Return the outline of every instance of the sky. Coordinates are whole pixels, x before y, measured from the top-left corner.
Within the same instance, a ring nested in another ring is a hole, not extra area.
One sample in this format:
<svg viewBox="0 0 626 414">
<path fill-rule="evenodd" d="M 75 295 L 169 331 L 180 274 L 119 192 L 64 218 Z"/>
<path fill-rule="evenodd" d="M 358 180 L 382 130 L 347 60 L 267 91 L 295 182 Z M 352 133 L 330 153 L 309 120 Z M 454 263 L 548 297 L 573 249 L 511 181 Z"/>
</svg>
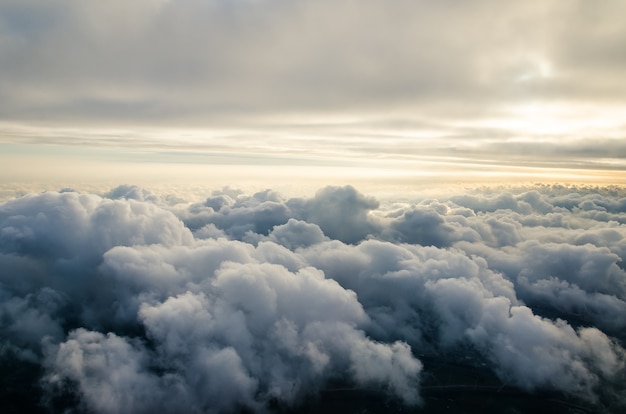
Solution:
<svg viewBox="0 0 626 414">
<path fill-rule="evenodd" d="M 72 183 L 106 182 L 117 186 L 128 175 L 144 183 L 204 181 L 220 188 L 213 178 L 228 176 L 230 183 L 261 190 L 268 182 L 290 191 L 306 183 L 314 190 L 327 183 L 371 186 L 373 191 L 396 183 L 399 191 L 421 182 L 585 182 L 622 184 L 624 180 L 626 97 L 623 75 L 626 68 L 626 37 L 622 1 L 527 1 L 510 4 L 489 0 L 470 1 L 289 0 L 152 0 L 95 2 L 89 1 L 0 1 L 0 138 L 3 183 Z"/>
<path fill-rule="evenodd" d="M 287 0 L 0 0 L 0 412 L 168 413 L 447 412 L 626 412 L 626 43 L 625 6 L 623 1 Z"/>
</svg>

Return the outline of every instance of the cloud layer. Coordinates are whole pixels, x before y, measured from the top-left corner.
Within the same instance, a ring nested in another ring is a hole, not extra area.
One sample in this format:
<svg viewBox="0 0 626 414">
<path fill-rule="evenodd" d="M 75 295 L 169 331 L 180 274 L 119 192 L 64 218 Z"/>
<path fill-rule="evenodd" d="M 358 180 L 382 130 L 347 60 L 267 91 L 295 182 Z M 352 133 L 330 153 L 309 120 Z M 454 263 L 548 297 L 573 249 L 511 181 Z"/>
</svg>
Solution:
<svg viewBox="0 0 626 414">
<path fill-rule="evenodd" d="M 552 392 L 564 399 L 610 410 L 624 406 L 626 278 L 623 262 L 626 252 L 626 198 L 621 190 L 547 187 L 521 191 L 477 193 L 411 203 L 382 203 L 349 187 L 324 187 L 312 198 L 285 198 L 270 190 L 250 195 L 228 188 L 215 192 L 202 203 L 186 203 L 156 196 L 139 187 L 119 186 L 102 197 L 68 191 L 23 196 L 0 204 L 0 332 L 0 360 L 16 362 L 22 372 L 38 367 L 23 380 L 35 393 L 26 397 L 9 390 L 4 395 L 17 405 L 38 402 L 54 411 L 73 407 L 96 412 L 223 412 L 294 408 L 337 384 L 380 392 L 403 405 L 430 404 L 423 396 L 438 376 L 431 368 L 444 361 L 471 369 L 522 393 Z"/>
<path fill-rule="evenodd" d="M 88 3 L 54 0 L 42 7 L 35 1 L 0 1 L 4 84 L 2 90 L 10 105 L 3 105 L 4 115 L 31 117 L 44 109 L 53 117 L 133 119 L 206 115 L 209 107 L 212 113 L 281 112 L 287 109 L 312 110 L 334 107 L 344 109 L 431 102 L 434 106 L 458 103 L 459 94 L 474 106 L 526 97 L 602 99 L 621 98 L 624 91 L 619 81 L 625 55 L 620 45 L 625 33 L 618 16 L 622 6 L 618 0 L 594 4 L 582 1 L 528 2 L 505 7 L 491 0 L 465 5 L 419 1 L 308 1 L 179 1 L 141 0 L 128 7 L 125 2 Z M 580 25 L 586 26 L 585 36 L 580 36 Z"/>
<path fill-rule="evenodd" d="M 356 0 L 227 0 L 136 0 L 131 7 L 119 0 L 103 2 L 52 0 L 45 2 L 0 0 L 0 97 L 0 140 L 11 160 L 36 151 L 35 146 L 44 143 L 64 145 L 57 157 L 79 153 L 91 156 L 86 148 L 117 149 L 116 154 L 96 154 L 100 157 L 138 161 L 264 165 L 373 166 L 402 169 L 408 176 L 418 162 L 422 170 L 501 171 L 514 164 L 527 175 L 538 174 L 529 167 L 596 170 L 605 183 L 621 182 L 620 176 L 605 173 L 625 170 L 623 76 L 625 67 L 623 5 L 619 0 L 595 2 L 561 0 L 549 2 L 534 0 L 508 6 L 493 0 L 474 1 L 471 5 L 453 2 Z M 5 172 L 23 181 L 19 163 Z M 54 170 L 67 169 L 67 163 L 59 163 Z"/>
</svg>

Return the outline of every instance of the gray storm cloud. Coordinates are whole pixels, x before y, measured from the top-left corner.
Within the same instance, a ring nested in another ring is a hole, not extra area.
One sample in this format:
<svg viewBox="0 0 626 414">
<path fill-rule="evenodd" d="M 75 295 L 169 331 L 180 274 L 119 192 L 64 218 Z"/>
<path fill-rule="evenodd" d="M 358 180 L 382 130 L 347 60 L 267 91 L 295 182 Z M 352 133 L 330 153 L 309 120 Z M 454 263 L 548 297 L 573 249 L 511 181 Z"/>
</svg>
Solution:
<svg viewBox="0 0 626 414">
<path fill-rule="evenodd" d="M 38 401 L 53 411 L 71 408 L 96 412 L 222 412 L 296 409 L 338 383 L 382 393 L 402 405 L 433 404 L 428 395 L 437 361 L 471 367 L 528 396 L 548 392 L 595 408 L 616 412 L 624 406 L 626 286 L 624 193 L 593 189 L 548 187 L 488 194 L 478 193 L 410 203 L 384 204 L 349 187 L 326 187 L 310 198 L 284 198 L 271 190 L 249 195 L 227 188 L 198 203 L 176 203 L 135 186 L 119 186 L 102 197 L 69 191 L 27 195 L 0 204 L 0 360 L 38 369 L 21 380 L 34 390 L 28 402 Z M 18 406 L 26 401 L 9 389 L 3 394 Z"/>
</svg>

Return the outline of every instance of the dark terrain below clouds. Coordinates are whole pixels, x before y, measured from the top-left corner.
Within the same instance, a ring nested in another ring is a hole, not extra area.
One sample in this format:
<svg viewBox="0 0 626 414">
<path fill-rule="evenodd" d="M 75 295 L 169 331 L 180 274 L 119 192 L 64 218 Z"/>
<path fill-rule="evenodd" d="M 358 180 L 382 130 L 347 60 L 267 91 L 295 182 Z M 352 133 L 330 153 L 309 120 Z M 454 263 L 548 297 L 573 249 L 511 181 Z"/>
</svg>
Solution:
<svg viewBox="0 0 626 414">
<path fill-rule="evenodd" d="M 626 193 L 616 188 L 571 188 L 548 186 L 512 191 L 486 191 L 407 203 L 383 203 L 350 187 L 325 187 L 312 198 L 285 198 L 270 189 L 250 196 L 228 187 L 214 193 L 201 204 L 157 196 L 144 189 L 125 184 L 101 196 L 67 190 L 20 197 L 0 204 L 0 354 L 4 400 L 15 410 L 28 404 L 53 411 L 122 412 L 227 412 L 295 409 L 336 385 L 377 392 L 404 406 L 432 404 L 424 394 L 438 378 L 437 362 L 475 370 L 495 384 L 529 396 L 547 394 L 599 411 L 616 412 L 624 408 L 626 301 Z M 465 380 L 458 375 L 451 385 L 463 385 Z"/>
</svg>

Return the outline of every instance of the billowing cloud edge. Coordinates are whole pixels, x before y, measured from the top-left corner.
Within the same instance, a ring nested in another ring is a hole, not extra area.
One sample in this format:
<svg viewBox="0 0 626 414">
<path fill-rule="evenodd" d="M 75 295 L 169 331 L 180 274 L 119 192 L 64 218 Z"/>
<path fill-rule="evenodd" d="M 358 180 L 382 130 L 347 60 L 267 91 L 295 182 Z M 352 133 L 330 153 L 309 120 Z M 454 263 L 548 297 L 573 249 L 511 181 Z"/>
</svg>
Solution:
<svg viewBox="0 0 626 414">
<path fill-rule="evenodd" d="M 624 328 L 626 281 L 624 270 L 626 203 L 624 194 L 543 187 L 523 192 L 478 193 L 412 203 L 383 203 L 348 187 L 326 187 L 310 198 L 288 198 L 269 190 L 250 195 L 228 188 L 215 192 L 202 203 L 173 203 L 136 186 L 121 186 L 102 196 L 67 191 L 25 196 L 0 204 L 0 260 L 4 270 L 0 283 L 3 342 L 0 355 L 42 368 L 37 398 L 54 408 L 69 395 L 77 406 L 98 412 L 180 411 L 225 412 L 244 408 L 259 412 L 276 404 L 293 407 L 337 382 L 379 390 L 408 405 L 423 403 L 432 361 L 445 359 L 484 369 L 504 384 L 529 393 L 549 392 L 610 409 L 624 404 L 620 379 L 624 377 Z"/>
</svg>

